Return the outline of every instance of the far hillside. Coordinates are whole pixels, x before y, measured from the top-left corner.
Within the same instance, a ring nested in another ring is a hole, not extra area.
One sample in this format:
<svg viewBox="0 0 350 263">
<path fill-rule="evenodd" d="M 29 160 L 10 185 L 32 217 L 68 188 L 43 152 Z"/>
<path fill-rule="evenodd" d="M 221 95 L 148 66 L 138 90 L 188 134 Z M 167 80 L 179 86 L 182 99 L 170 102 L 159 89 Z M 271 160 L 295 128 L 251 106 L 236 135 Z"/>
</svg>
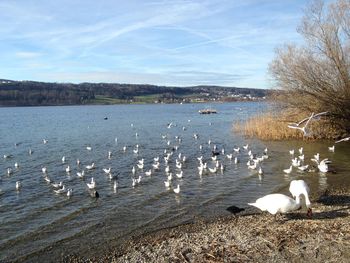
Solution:
<svg viewBox="0 0 350 263">
<path fill-rule="evenodd" d="M 218 101 L 260 100 L 265 98 L 267 94 L 267 90 L 259 89 L 229 87 L 213 86 L 173 87 L 141 84 L 83 83 L 78 84 L 66 83 L 53 83 L 30 81 L 16 81 L 0 79 L 0 106 L 37 106 L 60 105 L 106 104 L 133 103 L 166 103 Z"/>
</svg>

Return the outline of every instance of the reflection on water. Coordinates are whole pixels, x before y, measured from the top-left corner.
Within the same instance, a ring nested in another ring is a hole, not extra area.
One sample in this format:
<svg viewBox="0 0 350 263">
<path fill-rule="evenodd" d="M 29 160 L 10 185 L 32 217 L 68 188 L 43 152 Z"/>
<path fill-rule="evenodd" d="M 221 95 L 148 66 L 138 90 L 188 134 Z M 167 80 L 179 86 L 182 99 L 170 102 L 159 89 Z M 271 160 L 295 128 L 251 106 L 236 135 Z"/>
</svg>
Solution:
<svg viewBox="0 0 350 263">
<path fill-rule="evenodd" d="M 327 189 L 328 185 L 327 181 L 327 177 L 326 173 L 324 173 L 320 172 L 319 175 L 319 187 L 320 191 L 325 191 Z"/>
<path fill-rule="evenodd" d="M 332 142 L 264 142 L 254 139 L 246 139 L 232 130 L 232 123 L 246 119 L 253 114 L 263 111 L 267 106 L 263 103 L 228 103 L 215 105 L 218 115 L 200 115 L 197 110 L 214 105 L 195 104 L 173 105 L 134 105 L 63 107 L 0 108 L 0 155 L 12 155 L 12 158 L 0 158 L 0 212 L 1 218 L 0 237 L 0 261 L 24 259 L 35 262 L 60 257 L 64 250 L 89 256 L 104 252 L 107 244 L 114 245 L 129 236 L 193 221 L 197 218 L 209 218 L 227 214 L 226 208 L 233 205 L 243 206 L 261 196 L 273 192 L 287 193 L 290 180 L 303 178 L 310 185 L 312 193 L 324 191 L 328 185 L 342 185 L 348 181 L 350 148 L 347 143 L 337 145 L 334 154 L 327 151 Z M 288 176 L 282 171 L 290 166 L 291 158 L 289 150 L 302 147 L 305 153 L 305 164 L 313 165 L 310 159 L 319 151 L 321 158 L 329 158 L 337 173 L 320 174 L 316 172 L 302 172 L 295 169 Z M 215 144 L 220 152 L 224 147 L 226 154 L 233 153 L 240 161 L 236 164 L 221 154 L 217 157 L 225 168 L 223 172 L 199 174 L 197 157 L 201 156 L 211 169 L 217 164 L 210 159 Z M 235 154 L 232 148 L 250 143 L 252 153 L 260 157 L 267 146 L 269 158 L 261 163 L 263 175 L 247 168 L 248 154 L 245 150 Z M 73 189 L 73 194 L 70 198 L 63 194 L 55 194 L 42 172 L 42 166 L 48 167 L 47 177 L 53 182 L 63 182 L 67 188 Z M 168 165 L 174 177 L 171 190 L 164 187 L 165 175 L 164 151 L 174 153 Z M 180 152 L 187 159 L 183 166 L 183 179 L 178 179 L 175 174 L 180 172 L 174 161 Z M 100 198 L 91 198 L 86 185 L 94 177 Z M 160 156 L 160 168 L 148 176 L 144 173 L 152 168 L 153 158 Z M 144 159 L 144 169 L 137 169 L 135 176 L 131 171 L 140 159 Z M 110 167 L 112 172 L 112 179 L 101 169 Z M 132 188 L 132 177 L 141 179 L 139 184 Z M 84 167 L 94 162 L 97 168 L 89 171 Z M 21 191 L 16 191 L 15 184 L 19 179 L 22 184 Z M 85 169 L 85 176 L 82 180 L 75 175 Z M 172 191 L 178 183 L 181 189 L 178 195 Z M 13 169 L 13 174 L 7 175 L 7 168 Z M 71 169 L 69 174 L 65 170 L 68 164 Z M 67 159 L 64 165 L 61 160 L 64 155 Z M 118 181 L 118 188 L 114 188 L 114 180 Z M 76 159 L 81 160 L 81 165 L 77 166 Z M 14 167 L 16 161 L 19 165 L 18 169 Z M 42 252 L 49 248 L 51 253 Z M 135 154 L 137 144 L 139 153 Z M 45 145 L 43 139 L 49 140 Z M 193 138 L 196 132 L 198 139 Z M 93 149 L 87 150 L 87 145 Z M 33 152 L 30 156 L 29 149 Z"/>
</svg>

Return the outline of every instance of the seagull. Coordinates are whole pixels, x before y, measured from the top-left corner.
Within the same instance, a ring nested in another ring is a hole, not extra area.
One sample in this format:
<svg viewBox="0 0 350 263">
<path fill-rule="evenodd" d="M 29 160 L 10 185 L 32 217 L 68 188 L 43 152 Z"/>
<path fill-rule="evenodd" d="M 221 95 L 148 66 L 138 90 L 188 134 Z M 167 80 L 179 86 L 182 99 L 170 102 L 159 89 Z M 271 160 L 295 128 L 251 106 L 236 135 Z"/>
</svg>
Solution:
<svg viewBox="0 0 350 263">
<path fill-rule="evenodd" d="M 335 142 L 335 143 L 339 143 L 345 141 L 349 141 L 350 139 L 350 137 L 346 137 L 346 138 L 341 139 Z"/>
<path fill-rule="evenodd" d="M 65 173 L 70 173 L 71 171 L 70 166 L 68 165 L 65 170 L 67 172 Z"/>
<path fill-rule="evenodd" d="M 210 168 L 208 168 L 211 173 L 216 173 L 217 172 L 217 168 L 216 167 L 212 168 L 208 167 Z"/>
<path fill-rule="evenodd" d="M 90 150 L 91 152 L 92 148 L 91 146 L 87 146 L 86 148 L 89 152 Z"/>
<path fill-rule="evenodd" d="M 117 180 L 115 180 L 114 183 L 113 187 L 114 191 L 115 192 L 116 192 L 118 185 Z"/>
<path fill-rule="evenodd" d="M 16 190 L 19 191 L 22 186 L 20 181 L 16 181 Z"/>
<path fill-rule="evenodd" d="M 300 149 L 298 150 L 301 156 L 302 153 L 303 155 L 303 147 L 300 147 L 302 148 L 298 148 Z"/>
<path fill-rule="evenodd" d="M 126 152 L 126 146 L 123 147 L 123 152 Z"/>
<path fill-rule="evenodd" d="M 68 189 L 67 192 L 67 197 L 73 196 L 72 195 L 73 190 L 72 189 Z"/>
<path fill-rule="evenodd" d="M 82 172 L 77 172 L 77 176 L 80 178 L 83 178 L 85 173 L 83 169 Z"/>
<path fill-rule="evenodd" d="M 111 151 L 108 151 L 108 159 L 111 159 L 112 153 Z"/>
<path fill-rule="evenodd" d="M 305 165 L 297 167 L 299 170 L 304 171 L 307 169 L 309 165 Z"/>
<path fill-rule="evenodd" d="M 111 172 L 111 168 L 110 166 L 107 170 L 107 168 L 103 168 L 103 170 L 106 174 L 110 174 Z"/>
<path fill-rule="evenodd" d="M 13 170 L 11 168 L 7 168 L 7 174 L 9 175 L 13 174 Z"/>
<path fill-rule="evenodd" d="M 77 159 L 76 162 L 78 166 L 79 166 L 81 162 L 79 161 L 81 160 Z"/>
<path fill-rule="evenodd" d="M 47 183 L 50 183 L 51 181 L 49 177 L 47 176 L 44 177 L 44 178 Z"/>
<path fill-rule="evenodd" d="M 240 153 L 240 148 L 238 147 L 234 148 L 233 147 L 234 152 L 238 153 L 239 151 Z"/>
<path fill-rule="evenodd" d="M 90 165 L 86 165 L 86 169 L 89 170 L 91 170 L 95 168 L 95 164 L 93 163 Z"/>
<path fill-rule="evenodd" d="M 226 157 L 230 160 L 232 160 L 233 156 L 233 154 L 227 154 Z"/>
<path fill-rule="evenodd" d="M 236 165 L 238 163 L 238 159 L 239 158 L 235 157 L 234 162 Z"/>
<path fill-rule="evenodd" d="M 152 172 L 151 168 L 150 170 L 146 171 L 145 174 L 147 176 L 151 176 Z"/>
<path fill-rule="evenodd" d="M 334 145 L 330 147 L 328 147 L 328 149 L 330 152 L 334 152 L 335 150 L 335 145 Z"/>
<path fill-rule="evenodd" d="M 43 144 L 47 144 L 48 142 L 48 140 L 47 139 L 43 139 Z"/>
<path fill-rule="evenodd" d="M 180 192 L 180 186 L 178 183 L 177 188 L 173 189 L 173 190 L 175 194 L 179 194 Z"/>
<path fill-rule="evenodd" d="M 170 188 L 170 185 L 171 181 L 167 180 L 168 181 L 164 181 L 165 186 L 166 188 Z"/>
<path fill-rule="evenodd" d="M 58 194 L 64 193 L 65 191 L 66 190 L 64 184 L 61 189 L 54 190 L 55 193 Z"/>
<path fill-rule="evenodd" d="M 310 203 L 309 196 L 310 190 L 308 186 L 304 180 L 292 180 L 290 184 L 289 190 L 293 197 L 294 198 L 300 198 L 301 195 L 304 195 L 305 203 L 306 206 L 308 210 L 307 209 L 307 214 L 310 218 L 312 216 L 311 201 Z"/>
<path fill-rule="evenodd" d="M 45 174 L 47 173 L 47 167 L 43 166 L 45 167 L 42 167 L 42 173 Z"/>
<path fill-rule="evenodd" d="M 297 123 L 291 123 L 287 126 L 290 128 L 294 129 L 298 129 L 302 131 L 304 136 L 308 136 L 309 134 L 309 133 L 306 129 L 310 121 L 315 118 L 329 113 L 327 112 L 323 112 L 316 114 L 312 113 L 311 116 L 304 119 Z M 305 122 L 307 123 L 303 126 L 305 127 L 298 127 Z"/>
<path fill-rule="evenodd" d="M 181 169 L 180 173 L 176 173 L 176 175 L 179 179 L 183 177 L 183 172 Z"/>
<path fill-rule="evenodd" d="M 331 163 L 331 160 L 330 162 L 327 158 L 323 160 L 318 164 L 318 167 L 320 171 L 320 172 L 324 172 L 325 173 L 329 171 L 328 163 Z"/>
<path fill-rule="evenodd" d="M 290 155 L 294 155 L 295 150 L 293 149 L 294 150 L 289 150 Z"/>
<path fill-rule="evenodd" d="M 132 169 L 132 174 L 135 174 L 136 171 L 134 165 Z"/>
<path fill-rule="evenodd" d="M 261 167 L 259 167 L 258 174 L 261 175 L 263 174 L 263 171 Z"/>
<path fill-rule="evenodd" d="M 63 182 L 62 181 L 58 183 L 54 183 L 50 184 L 53 186 L 51 187 L 58 188 L 63 187 Z"/>
<path fill-rule="evenodd" d="M 283 172 L 287 174 L 290 174 L 292 171 L 292 164 L 288 169 L 284 169 Z"/>
<path fill-rule="evenodd" d="M 91 183 L 86 183 L 87 187 L 90 189 L 94 189 L 96 186 L 96 184 L 93 177 L 91 179 Z"/>
<path fill-rule="evenodd" d="M 271 214 L 275 215 L 278 213 L 285 213 L 296 210 L 300 208 L 300 200 L 298 195 L 295 200 L 285 195 L 277 193 L 278 194 L 270 194 L 263 197 L 257 199 L 255 203 L 249 203 L 247 204 L 256 207 L 262 211 L 267 211 Z"/>
<path fill-rule="evenodd" d="M 152 165 L 152 166 L 154 170 L 158 170 L 159 168 L 160 163 L 158 162 L 153 164 Z"/>
<path fill-rule="evenodd" d="M 64 155 L 62 158 L 62 163 L 64 164 L 66 160 L 66 157 Z"/>
<path fill-rule="evenodd" d="M 243 147 L 246 151 L 248 149 L 249 145 L 250 144 L 245 144 L 247 145 L 243 145 Z"/>
</svg>

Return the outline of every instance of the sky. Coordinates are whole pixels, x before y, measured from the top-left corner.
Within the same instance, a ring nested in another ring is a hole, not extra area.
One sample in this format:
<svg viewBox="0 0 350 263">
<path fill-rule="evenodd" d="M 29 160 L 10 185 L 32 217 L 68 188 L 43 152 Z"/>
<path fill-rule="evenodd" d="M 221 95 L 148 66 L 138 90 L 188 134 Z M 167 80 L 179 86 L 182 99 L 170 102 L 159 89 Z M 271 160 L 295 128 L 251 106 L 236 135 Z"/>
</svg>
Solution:
<svg viewBox="0 0 350 263">
<path fill-rule="evenodd" d="M 52 82 L 96 82 L 148 84 L 175 86 L 212 85 L 257 88 L 272 88 L 273 82 L 268 74 L 268 65 L 274 57 L 274 49 L 286 43 L 298 43 L 302 41 L 296 29 L 300 23 L 304 10 L 310 1 L 304 0 L 171 0 L 99 0 L 0 0 L 0 78 L 15 80 L 30 80 Z"/>
</svg>

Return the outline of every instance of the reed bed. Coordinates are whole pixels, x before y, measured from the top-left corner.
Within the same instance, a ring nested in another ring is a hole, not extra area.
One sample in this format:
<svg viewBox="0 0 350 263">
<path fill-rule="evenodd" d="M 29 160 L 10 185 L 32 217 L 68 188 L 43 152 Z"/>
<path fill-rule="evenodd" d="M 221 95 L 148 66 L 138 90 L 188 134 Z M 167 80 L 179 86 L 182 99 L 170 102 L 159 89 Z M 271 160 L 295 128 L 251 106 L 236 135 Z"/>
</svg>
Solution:
<svg viewBox="0 0 350 263">
<path fill-rule="evenodd" d="M 266 112 L 252 117 L 244 122 L 235 122 L 233 128 L 234 132 L 240 132 L 245 136 L 250 138 L 255 137 L 264 140 L 282 140 L 301 139 L 305 140 L 328 139 L 333 139 L 341 137 L 343 132 L 340 130 L 325 117 L 318 120 L 313 120 L 309 123 L 308 128 L 311 132 L 308 136 L 305 136 L 301 130 L 288 128 L 288 124 L 297 122 L 312 114 L 310 113 L 281 111 L 277 112 Z"/>
</svg>

